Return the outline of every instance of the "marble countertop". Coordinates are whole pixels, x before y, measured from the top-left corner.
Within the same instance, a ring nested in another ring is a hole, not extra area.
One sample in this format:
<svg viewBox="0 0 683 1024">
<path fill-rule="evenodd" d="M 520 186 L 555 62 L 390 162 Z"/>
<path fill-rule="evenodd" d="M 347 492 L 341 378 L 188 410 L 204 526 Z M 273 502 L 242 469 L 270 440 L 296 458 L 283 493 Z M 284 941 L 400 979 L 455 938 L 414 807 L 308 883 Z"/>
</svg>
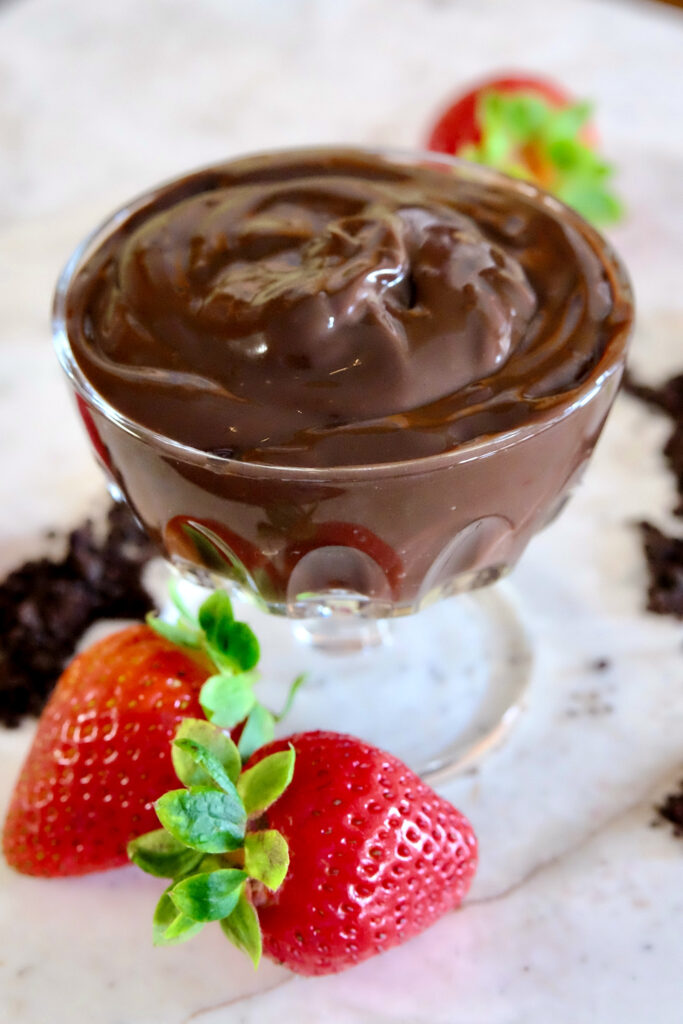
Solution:
<svg viewBox="0 0 683 1024">
<path fill-rule="evenodd" d="M 533 543 L 511 579 L 536 651 L 528 708 L 504 745 L 442 791 L 471 817 L 481 840 L 481 868 L 466 906 L 411 943 L 339 976 L 305 981 L 267 963 L 257 975 L 210 929 L 188 947 L 152 950 L 148 916 L 157 889 L 131 868 L 88 879 L 43 882 L 17 876 L 0 864 L 0 1019 L 19 1024 L 264 1024 L 281 1020 L 363 1024 L 680 1024 L 682 997 L 683 842 L 666 827 L 652 828 L 654 804 L 683 777 L 683 637 L 680 623 L 643 613 L 645 571 L 634 522 L 646 516 L 672 529 L 673 486 L 660 455 L 668 424 L 629 398 L 621 395 L 582 487 L 564 514 Z M 82 0 L 15 0 L 0 9 L 0 572 L 40 549 L 44 528 L 80 519 L 102 491 L 49 346 L 48 309 L 54 278 L 73 244 L 116 204 L 161 178 L 231 153 L 282 145 L 335 141 L 414 145 L 432 114 L 464 82 L 493 68 L 524 67 L 547 72 L 597 100 L 604 147 L 617 163 L 630 217 L 612 236 L 632 272 L 640 311 L 632 358 L 638 372 L 651 381 L 682 368 L 683 294 L 680 284 L 683 225 L 683 142 L 679 88 L 683 19 L 678 12 L 648 4 L 547 0 L 430 0 L 192 0 L 125 0 L 102 6 Z M 0 814 L 4 808 L 33 727 L 0 734 Z"/>
</svg>

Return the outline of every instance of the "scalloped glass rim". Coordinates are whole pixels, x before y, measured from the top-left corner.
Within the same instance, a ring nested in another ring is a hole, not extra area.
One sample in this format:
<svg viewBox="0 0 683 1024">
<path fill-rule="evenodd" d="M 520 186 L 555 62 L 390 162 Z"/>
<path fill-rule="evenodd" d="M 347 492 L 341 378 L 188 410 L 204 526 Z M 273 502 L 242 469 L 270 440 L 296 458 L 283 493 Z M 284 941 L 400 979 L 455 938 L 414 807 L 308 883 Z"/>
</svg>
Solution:
<svg viewBox="0 0 683 1024">
<path fill-rule="evenodd" d="M 216 472 L 238 472 L 246 476 L 270 476 L 306 479 L 352 478 L 366 475 L 381 476 L 408 472 L 421 473 L 449 465 L 482 458 L 544 431 L 586 404 L 622 366 L 629 330 L 624 330 L 620 345 L 615 341 L 587 382 L 567 395 L 567 403 L 557 402 L 547 417 L 511 430 L 466 442 L 442 453 L 406 460 L 358 465 L 307 467 L 251 462 L 203 451 L 156 432 L 123 415 L 94 388 L 80 368 L 73 354 L 66 326 L 66 298 L 71 281 L 91 253 L 119 224 L 145 205 L 160 191 L 177 180 L 177 176 L 143 192 L 118 209 L 90 232 L 72 252 L 57 281 L 52 312 L 53 343 L 61 366 L 78 394 L 111 422 L 137 439 L 181 461 L 198 465 Z M 505 185 L 535 199 L 570 221 L 611 264 L 623 299 L 633 305 L 633 291 L 625 266 L 609 242 L 575 211 L 538 187 L 481 165 L 427 150 L 355 146 L 304 146 L 237 155 L 222 162 L 227 163 L 283 153 L 362 152 L 398 162 L 440 164 L 463 175 Z M 213 162 L 188 173 L 200 173 L 222 164 Z"/>
</svg>

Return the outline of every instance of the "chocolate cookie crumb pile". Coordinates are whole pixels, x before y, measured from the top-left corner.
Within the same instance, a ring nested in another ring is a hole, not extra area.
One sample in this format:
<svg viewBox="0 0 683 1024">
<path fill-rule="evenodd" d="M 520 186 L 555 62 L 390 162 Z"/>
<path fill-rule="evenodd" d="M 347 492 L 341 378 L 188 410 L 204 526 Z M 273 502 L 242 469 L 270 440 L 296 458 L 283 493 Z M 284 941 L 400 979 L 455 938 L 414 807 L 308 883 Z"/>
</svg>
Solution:
<svg viewBox="0 0 683 1024">
<path fill-rule="evenodd" d="M 624 379 L 624 391 L 667 414 L 673 421 L 673 430 L 662 451 L 676 478 L 679 497 L 678 505 L 674 510 L 674 515 L 683 516 L 683 373 L 674 377 L 657 389 L 637 383 L 627 370 Z"/>
<path fill-rule="evenodd" d="M 670 537 L 649 522 L 642 522 L 639 524 L 650 577 L 647 608 L 654 613 L 671 615 L 683 619 L 683 538 Z"/>
<path fill-rule="evenodd" d="M 43 558 L 28 562 L 15 570 L 0 584 L 0 725 L 16 727 L 24 716 L 40 713 L 67 660 L 85 629 L 99 618 L 142 618 L 153 605 L 141 582 L 141 571 L 156 551 L 125 506 L 115 504 L 109 512 L 103 538 L 99 538 L 93 522 L 88 519 L 69 534 L 66 553 L 61 562 Z"/>
<path fill-rule="evenodd" d="M 650 578 L 647 609 L 660 614 L 668 614 L 683 619 L 683 539 L 667 535 L 651 523 L 643 521 L 640 525 Z M 677 375 L 658 388 L 648 387 L 637 382 L 627 373 L 624 380 L 625 391 L 670 416 L 673 421 L 673 430 L 662 451 L 676 479 L 679 499 L 673 514 L 683 517 L 683 374 Z"/>
<path fill-rule="evenodd" d="M 659 816 L 674 826 L 674 833 L 676 836 L 683 837 L 683 781 L 682 779 L 678 791 L 671 794 L 666 797 L 663 803 L 656 808 Z"/>
</svg>

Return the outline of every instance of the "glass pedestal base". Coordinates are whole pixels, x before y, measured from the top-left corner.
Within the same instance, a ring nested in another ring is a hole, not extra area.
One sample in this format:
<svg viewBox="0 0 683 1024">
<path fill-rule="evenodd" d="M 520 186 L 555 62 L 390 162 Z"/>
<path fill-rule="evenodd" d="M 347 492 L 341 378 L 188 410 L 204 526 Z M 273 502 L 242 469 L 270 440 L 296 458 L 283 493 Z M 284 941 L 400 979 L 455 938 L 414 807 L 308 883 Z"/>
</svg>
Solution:
<svg viewBox="0 0 683 1024">
<path fill-rule="evenodd" d="M 310 623 L 268 615 L 251 605 L 235 600 L 235 616 L 249 622 L 262 644 L 258 698 L 276 712 L 283 705 L 289 684 L 302 672 L 307 676 L 286 719 L 278 726 L 280 736 L 310 729 L 327 729 L 354 734 L 398 756 L 431 784 L 463 770 L 504 737 L 520 711 L 531 673 L 531 651 L 513 593 L 506 583 L 443 600 L 415 615 L 376 622 L 362 620 L 348 625 L 366 631 L 364 648 L 339 655 L 325 649 L 325 623 Z"/>
</svg>

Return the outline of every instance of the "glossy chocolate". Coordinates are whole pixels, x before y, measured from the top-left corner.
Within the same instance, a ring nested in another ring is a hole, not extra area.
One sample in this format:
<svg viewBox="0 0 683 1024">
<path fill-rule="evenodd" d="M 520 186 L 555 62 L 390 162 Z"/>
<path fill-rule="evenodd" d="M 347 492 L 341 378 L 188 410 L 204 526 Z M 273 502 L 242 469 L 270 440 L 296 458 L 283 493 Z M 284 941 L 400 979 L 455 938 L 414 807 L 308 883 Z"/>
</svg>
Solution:
<svg viewBox="0 0 683 1024">
<path fill-rule="evenodd" d="M 493 181 L 428 166 L 411 166 L 366 153 L 321 150 L 244 159 L 189 176 L 160 189 L 104 239 L 71 283 L 66 313 L 73 356 L 96 391 L 125 417 L 188 446 L 254 463 L 310 467 L 348 466 L 401 461 L 450 451 L 462 443 L 547 419 L 554 409 L 570 403 L 619 341 L 631 311 L 618 297 L 613 268 L 587 228 L 550 199 Z"/>
<path fill-rule="evenodd" d="M 54 337 L 94 448 L 112 483 L 170 559 L 205 582 L 231 582 L 275 612 L 311 616 L 355 609 L 378 617 L 412 612 L 440 597 L 490 582 L 513 566 L 531 537 L 559 511 L 587 462 L 618 388 L 632 315 L 630 290 L 620 263 L 603 240 L 575 214 L 531 187 L 461 161 L 321 150 L 249 158 L 186 177 L 158 189 L 117 214 L 75 253 L 57 288 Z"/>
</svg>

